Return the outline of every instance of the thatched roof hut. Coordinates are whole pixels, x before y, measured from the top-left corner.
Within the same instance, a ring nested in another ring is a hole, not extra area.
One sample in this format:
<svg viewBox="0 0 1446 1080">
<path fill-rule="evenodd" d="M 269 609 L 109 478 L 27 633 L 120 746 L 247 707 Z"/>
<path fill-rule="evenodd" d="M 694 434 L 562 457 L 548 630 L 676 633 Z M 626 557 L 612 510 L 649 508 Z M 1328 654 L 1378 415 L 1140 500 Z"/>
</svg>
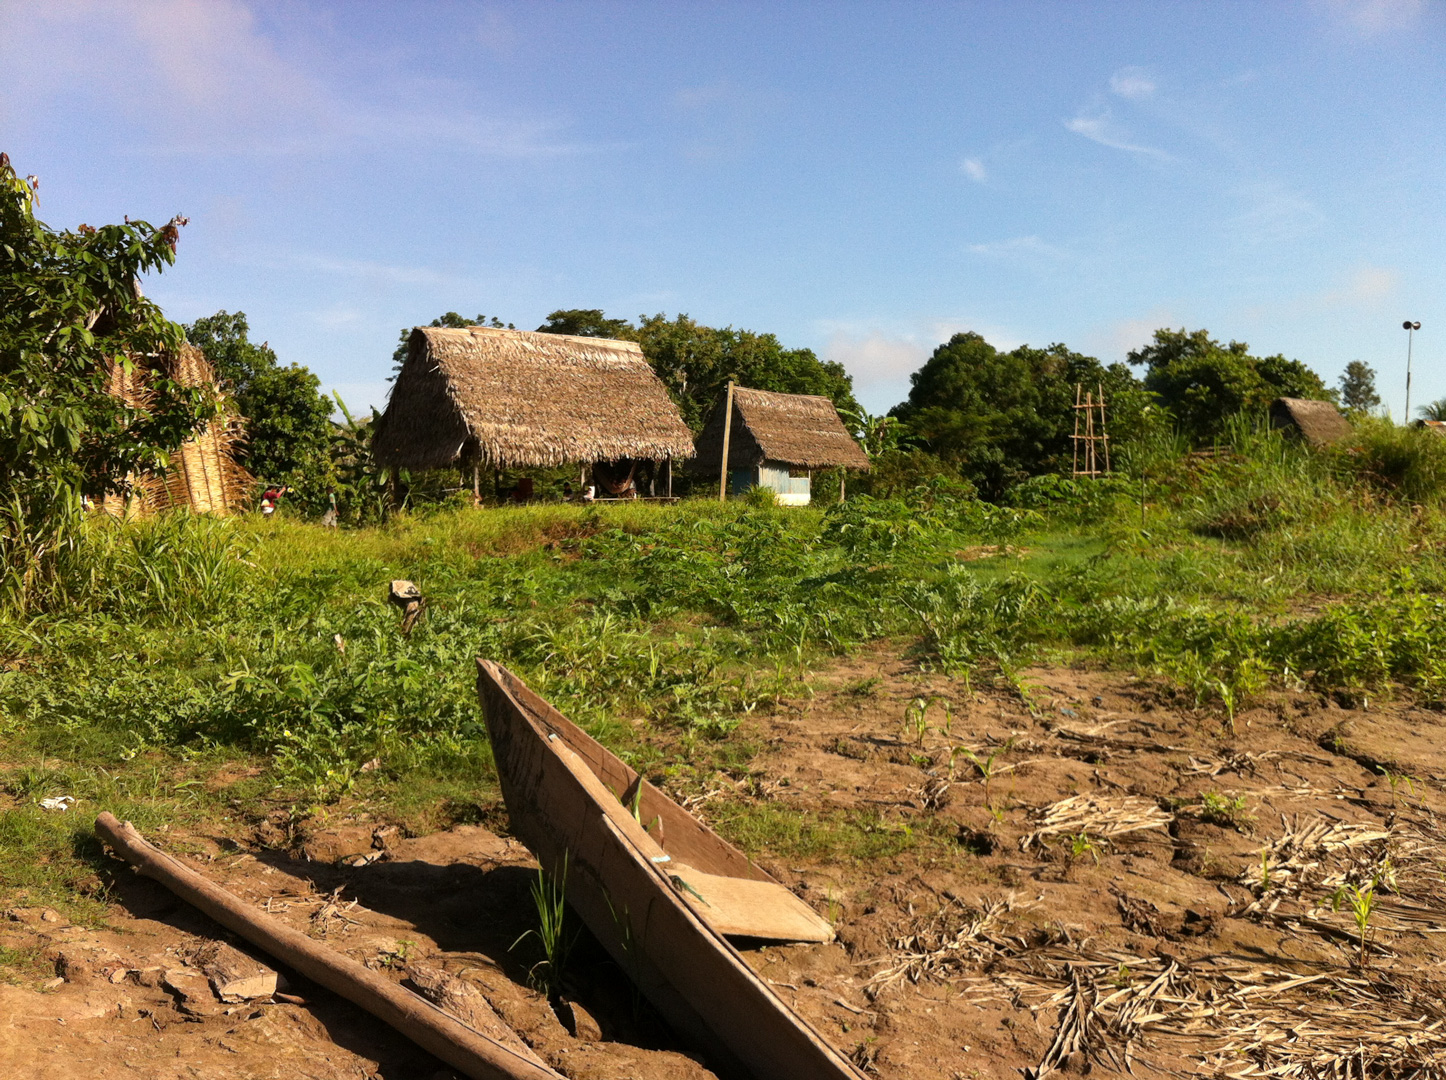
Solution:
<svg viewBox="0 0 1446 1080">
<path fill-rule="evenodd" d="M 373 439 L 373 455 L 384 468 L 429 469 L 484 462 L 496 468 L 531 467 L 637 459 L 691 458 L 692 437 L 666 390 L 634 342 L 508 330 L 476 326 L 458 329 L 420 327 L 412 331 L 407 355 Z"/>
<path fill-rule="evenodd" d="M 109 494 L 101 500 L 100 507 L 113 515 L 187 507 L 194 512 L 224 514 L 243 507 L 253 479 L 235 460 L 235 447 L 244 437 L 243 420 L 223 396 L 221 415 L 209 422 L 171 454 L 168 468 L 161 473 L 130 477 L 130 498 Z M 200 349 L 185 342 L 177 353 L 150 363 L 134 362 L 129 369 L 118 363 L 111 364 L 108 387 L 111 393 L 132 405 L 144 405 L 151 394 L 149 381 L 155 371 L 187 387 L 207 386 L 220 395 L 214 370 Z"/>
<path fill-rule="evenodd" d="M 1321 447 L 1349 437 L 1353 431 L 1351 424 L 1330 401 L 1289 398 L 1279 398 L 1271 403 L 1270 418 L 1273 426 L 1301 438 L 1311 447 Z"/>
<path fill-rule="evenodd" d="M 868 458 L 844 426 L 832 401 L 824 396 L 788 394 L 741 388 L 733 389 L 733 417 L 729 435 L 729 470 L 756 467 L 768 464 L 810 470 L 838 466 L 866 471 L 871 467 Z M 707 476 L 720 473 L 724 424 L 724 404 L 721 400 L 697 439 L 693 471 Z"/>
</svg>

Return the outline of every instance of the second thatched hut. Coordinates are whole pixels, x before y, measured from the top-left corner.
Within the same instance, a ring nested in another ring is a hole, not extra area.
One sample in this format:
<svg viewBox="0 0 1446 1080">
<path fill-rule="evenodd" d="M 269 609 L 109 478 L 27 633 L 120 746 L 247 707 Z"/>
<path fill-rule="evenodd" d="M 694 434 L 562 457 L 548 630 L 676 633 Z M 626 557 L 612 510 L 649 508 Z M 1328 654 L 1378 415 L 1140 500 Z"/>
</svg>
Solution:
<svg viewBox="0 0 1446 1080">
<path fill-rule="evenodd" d="M 572 463 L 592 468 L 601 496 L 638 492 L 635 473 L 639 464 L 669 463 L 673 460 L 693 457 L 692 437 L 661 381 L 633 342 L 471 326 L 461 329 L 420 327 L 411 332 L 407 355 L 373 439 L 373 454 L 382 468 L 418 470 L 454 467 L 473 470 L 474 488 L 479 470 L 551 467 Z"/>
<path fill-rule="evenodd" d="M 869 471 L 870 460 L 847 431 L 832 401 L 828 397 L 773 392 L 735 387 L 732 391 L 732 420 L 728 424 L 727 396 L 718 405 L 696 440 L 697 456 L 691 468 L 702 479 L 721 478 L 725 425 L 728 438 L 728 491 L 737 494 L 756 486 L 770 488 L 781 505 L 807 505 L 811 498 L 812 474 L 815 470 L 836 467 Z"/>
<path fill-rule="evenodd" d="M 1270 419 L 1273 426 L 1300 438 L 1312 447 L 1322 447 L 1348 437 L 1354 432 L 1351 424 L 1330 401 L 1290 398 L 1278 398 L 1270 405 Z"/>
</svg>

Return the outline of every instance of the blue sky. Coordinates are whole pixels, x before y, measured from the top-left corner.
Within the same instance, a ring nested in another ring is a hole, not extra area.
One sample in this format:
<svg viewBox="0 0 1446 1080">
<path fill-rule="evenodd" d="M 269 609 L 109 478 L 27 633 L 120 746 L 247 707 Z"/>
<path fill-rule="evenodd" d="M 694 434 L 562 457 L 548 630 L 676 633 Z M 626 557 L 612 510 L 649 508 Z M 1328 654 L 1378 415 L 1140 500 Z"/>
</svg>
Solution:
<svg viewBox="0 0 1446 1080">
<path fill-rule="evenodd" d="M 1418 320 L 1413 406 L 1446 394 L 1442 251 L 1446 251 L 1444 9 L 1413 0 L 1270 3 L 364 3 L 0 0 L 0 144 L 22 172 L 41 176 L 41 216 L 56 226 L 187 213 L 178 264 L 147 287 L 175 319 L 240 308 L 284 360 L 307 364 L 353 405 L 383 404 L 397 330 L 454 309 L 534 328 L 555 307 L 603 307 L 611 316 L 685 312 L 704 322 L 766 331 L 849 366 L 864 404 L 881 411 L 907 395 L 908 376 L 949 333 L 972 328 L 1002 347 L 1059 341 L 1112 362 L 1163 325 L 1190 327 L 1304 360 L 1333 382 L 1350 359 L 1369 361 L 1398 418 L 1403 401 L 1407 317 Z"/>
</svg>

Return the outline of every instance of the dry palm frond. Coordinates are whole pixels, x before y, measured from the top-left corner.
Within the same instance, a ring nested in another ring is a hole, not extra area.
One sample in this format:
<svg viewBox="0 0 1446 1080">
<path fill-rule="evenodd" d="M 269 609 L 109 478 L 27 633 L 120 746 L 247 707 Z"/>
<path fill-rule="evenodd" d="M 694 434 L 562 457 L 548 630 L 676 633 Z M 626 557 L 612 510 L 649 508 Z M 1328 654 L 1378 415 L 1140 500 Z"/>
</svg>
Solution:
<svg viewBox="0 0 1446 1080">
<path fill-rule="evenodd" d="M 1280 979 L 1280 973 L 1265 972 L 1235 979 L 1234 987 L 1211 1004 L 1211 1028 L 1223 1029 L 1223 1043 L 1205 1059 L 1221 1076 L 1241 1077 L 1268 1075 L 1286 1080 L 1351 1080 L 1370 1077 L 1394 1080 L 1446 1080 L 1446 985 L 1409 974 L 1351 971 Z M 1272 984 L 1260 981 L 1271 976 L 1280 980 Z"/>
<path fill-rule="evenodd" d="M 1139 831 L 1169 827 L 1173 817 L 1160 809 L 1153 800 L 1140 797 L 1109 799 L 1081 795 L 1064 799 L 1045 808 L 1036 815 L 1037 828 L 1021 840 L 1021 848 L 1026 851 L 1033 847 L 1047 847 L 1049 837 L 1086 835 L 1104 840 Z"/>
<path fill-rule="evenodd" d="M 1075 1054 L 1106 1061 L 1117 1070 L 1131 1070 L 1135 1044 L 1145 1031 L 1161 1026 L 1182 1011 L 1200 1006 L 1193 973 L 1173 959 L 1157 956 L 1143 957 L 1121 951 L 1050 947 L 1000 961 L 1009 968 L 977 982 L 970 990 L 989 997 L 1003 997 L 1034 1012 L 1058 1009 L 1058 1022 L 1054 1040 L 1038 1066 L 1024 1071 L 1027 1078 L 1040 1080 L 1065 1064 Z"/>
<path fill-rule="evenodd" d="M 1269 918 L 1277 922 L 1296 922 L 1335 938 L 1345 932 L 1345 921 L 1338 928 L 1330 923 L 1322 906 L 1348 888 L 1371 889 L 1379 896 L 1374 908 L 1378 928 L 1394 932 L 1435 933 L 1446 929 L 1446 909 L 1439 901 L 1446 858 L 1446 846 L 1439 837 L 1418 825 L 1338 822 L 1323 817 L 1282 819 L 1283 834 L 1262 849 L 1260 866 L 1243 873 L 1238 880 L 1251 889 L 1254 899 L 1237 913 Z"/>
<path fill-rule="evenodd" d="M 976 910 L 955 899 L 895 939 L 895 955 L 866 963 L 886 965 L 869 980 L 865 988 L 870 997 L 876 997 L 885 990 L 906 981 L 916 983 L 926 978 L 946 979 L 963 973 L 964 968 L 987 960 L 1002 952 L 1025 948 L 1025 942 L 1005 937 L 999 930 L 1004 917 L 1021 907 L 1012 895 L 983 902 Z"/>
</svg>

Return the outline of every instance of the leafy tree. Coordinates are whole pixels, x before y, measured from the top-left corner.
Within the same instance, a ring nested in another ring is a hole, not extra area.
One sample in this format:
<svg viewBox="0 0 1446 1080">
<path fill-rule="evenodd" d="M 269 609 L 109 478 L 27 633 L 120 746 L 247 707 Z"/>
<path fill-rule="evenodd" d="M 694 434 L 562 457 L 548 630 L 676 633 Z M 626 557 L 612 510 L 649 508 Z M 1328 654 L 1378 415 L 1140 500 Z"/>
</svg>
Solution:
<svg viewBox="0 0 1446 1080">
<path fill-rule="evenodd" d="M 820 361 L 810 349 L 784 349 L 775 335 L 730 328 L 716 329 L 698 323 L 682 313 L 670 320 L 666 315 L 641 316 L 638 326 L 622 319 L 610 319 L 600 309 L 571 309 L 552 312 L 539 332 L 596 336 L 635 341 L 676 402 L 685 421 L 695 432 L 702 428 L 729 379 L 750 388 L 787 393 L 814 394 L 828 397 L 842 410 L 857 410 L 850 377 L 840 364 Z"/>
<path fill-rule="evenodd" d="M 901 448 L 905 435 L 902 424 L 897 417 L 890 415 L 872 415 L 861 407 L 856 410 L 850 409 L 841 410 L 841 416 L 850 432 L 871 460 Z"/>
<path fill-rule="evenodd" d="M 658 314 L 642 318 L 637 335 L 642 351 L 679 405 L 684 421 L 695 431 L 700 431 L 730 379 L 748 388 L 785 393 L 820 395 L 830 398 L 838 409 L 857 411 L 858 405 L 853 396 L 852 379 L 840 363 L 821 361 L 810 349 L 785 349 L 774 334 L 729 328 L 717 329 L 702 325 L 681 313 L 673 319 Z"/>
<path fill-rule="evenodd" d="M 1382 401 L 1375 385 L 1376 372 L 1373 368 L 1358 359 L 1348 363 L 1339 381 L 1339 392 L 1342 404 L 1349 410 L 1364 412 L 1369 412 L 1381 406 Z"/>
<path fill-rule="evenodd" d="M 1007 353 L 997 351 L 981 334 L 959 333 L 937 349 L 923 367 L 912 376 L 909 398 L 892 412 L 930 450 L 955 466 L 986 495 L 997 498 L 1007 487 L 1031 475 L 1068 465 L 1075 419 L 1075 389 L 1078 384 L 1092 392 L 1103 392 L 1109 405 L 1106 426 L 1115 440 L 1130 438 L 1148 401 L 1128 368 L 1119 363 L 1107 367 L 1058 343 L 1042 349 L 1024 346 Z"/>
<path fill-rule="evenodd" d="M 182 216 L 157 229 L 143 221 L 57 232 L 35 218 L 37 180 L 19 178 L 6 155 L 0 153 L 0 575 L 7 600 L 23 608 L 43 598 L 44 589 L 56 582 L 60 559 L 73 541 L 84 497 L 125 491 L 128 476 L 165 467 L 168 454 L 215 414 L 215 404 L 207 390 L 182 386 L 167 375 L 166 356 L 175 354 L 183 340 L 182 330 L 139 292 L 139 276 L 173 264 Z M 130 403 L 109 392 L 114 364 L 129 372 L 143 367 L 147 394 L 143 403 Z"/>
<path fill-rule="evenodd" d="M 496 316 L 490 317 L 480 314 L 469 320 L 454 312 L 449 311 L 425 325 L 436 328 L 465 328 L 469 326 L 489 326 L 493 328 L 516 329 L 512 323 L 503 323 Z M 393 353 L 393 379 L 406 359 L 412 327 L 405 327 L 400 330 L 399 342 Z"/>
<path fill-rule="evenodd" d="M 537 328 L 537 332 L 567 335 L 597 337 L 624 340 L 637 340 L 638 329 L 625 319 L 609 319 L 601 309 L 559 309 L 549 314 L 545 323 Z"/>
<path fill-rule="evenodd" d="M 1261 408 L 1279 396 L 1331 400 L 1334 396 L 1317 375 L 1301 362 L 1277 355 L 1261 359 L 1250 355 L 1247 343 L 1231 341 L 1227 346 L 1213 340 L 1205 329 L 1192 332 L 1163 328 L 1156 331 L 1152 343 L 1128 354 L 1130 363 L 1146 366 L 1144 385 L 1168 408 L 1184 432 L 1195 441 L 1216 437 L 1229 417 L 1245 409 Z"/>
<path fill-rule="evenodd" d="M 320 379 L 307 368 L 294 364 L 281 366 L 269 345 L 250 342 L 248 322 L 244 312 L 229 313 L 224 310 L 186 325 L 186 337 L 205 353 L 223 384 L 228 388 L 246 422 L 246 439 L 239 449 L 239 462 L 259 480 L 290 485 L 310 501 L 323 496 L 331 481 L 327 452 L 332 434 L 333 401 L 320 391 Z"/>
</svg>

